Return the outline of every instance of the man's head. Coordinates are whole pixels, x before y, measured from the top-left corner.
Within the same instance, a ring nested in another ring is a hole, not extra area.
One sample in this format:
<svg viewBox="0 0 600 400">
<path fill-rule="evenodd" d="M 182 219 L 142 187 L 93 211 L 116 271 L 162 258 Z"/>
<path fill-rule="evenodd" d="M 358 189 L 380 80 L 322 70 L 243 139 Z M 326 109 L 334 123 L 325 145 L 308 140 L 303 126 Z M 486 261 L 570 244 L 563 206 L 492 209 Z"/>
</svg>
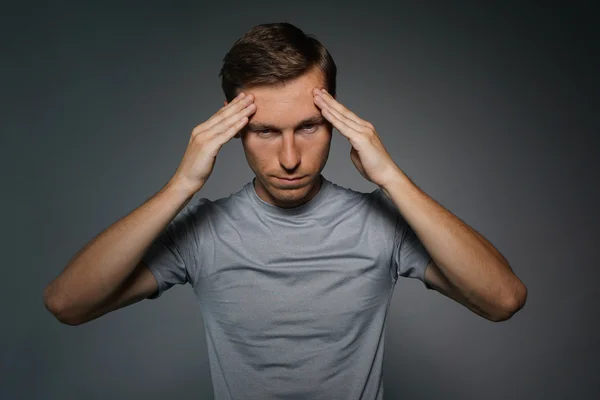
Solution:
<svg viewBox="0 0 600 400">
<path fill-rule="evenodd" d="M 258 195 L 267 202 L 282 207 L 294 207 L 311 199 L 320 189 L 320 174 L 328 158 L 332 131 L 332 125 L 322 117 L 320 110 L 313 102 L 312 88 L 324 88 L 335 97 L 336 77 L 336 66 L 331 56 L 324 46 L 314 38 L 306 35 L 299 29 L 288 23 L 276 23 L 255 26 L 235 43 L 225 57 L 220 74 L 227 104 L 241 92 L 251 93 L 255 96 L 256 112 L 251 116 L 247 126 L 240 132 L 246 157 L 250 167 L 256 175 L 255 187 Z M 289 182 L 280 179 L 302 177 L 298 182 Z"/>
</svg>

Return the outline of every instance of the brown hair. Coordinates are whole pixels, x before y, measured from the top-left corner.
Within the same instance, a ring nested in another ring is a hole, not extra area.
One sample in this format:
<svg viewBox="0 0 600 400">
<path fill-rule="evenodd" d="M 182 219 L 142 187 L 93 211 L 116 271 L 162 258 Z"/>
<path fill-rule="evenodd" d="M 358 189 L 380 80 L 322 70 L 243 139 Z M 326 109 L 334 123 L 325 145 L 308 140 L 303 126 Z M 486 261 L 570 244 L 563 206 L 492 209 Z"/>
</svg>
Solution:
<svg viewBox="0 0 600 400">
<path fill-rule="evenodd" d="M 314 36 L 305 34 L 302 30 L 287 22 L 256 25 L 236 41 L 223 60 L 223 65 L 219 74 L 223 91 L 228 102 L 232 101 L 236 97 L 238 89 L 255 85 L 273 84 L 280 83 L 299 77 L 314 67 L 319 68 L 323 74 L 325 87 L 329 93 L 335 96 L 337 68 L 333 59 L 328 51 Z"/>
</svg>

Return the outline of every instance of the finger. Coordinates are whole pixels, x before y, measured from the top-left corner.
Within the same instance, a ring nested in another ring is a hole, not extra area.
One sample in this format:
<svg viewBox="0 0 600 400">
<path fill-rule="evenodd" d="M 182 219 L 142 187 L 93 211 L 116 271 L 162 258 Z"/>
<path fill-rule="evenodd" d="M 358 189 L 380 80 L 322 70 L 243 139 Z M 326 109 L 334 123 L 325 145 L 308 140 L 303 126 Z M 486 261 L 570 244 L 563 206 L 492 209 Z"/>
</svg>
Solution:
<svg viewBox="0 0 600 400">
<path fill-rule="evenodd" d="M 240 110 L 234 114 L 224 118 L 221 122 L 217 123 L 206 131 L 207 134 L 212 136 L 219 135 L 228 130 L 232 126 L 234 126 L 241 118 L 248 117 L 256 111 L 256 103 L 250 103 L 244 108 Z"/>
<path fill-rule="evenodd" d="M 235 103 L 242 99 L 246 96 L 246 93 L 242 91 L 230 102 L 227 102 L 227 100 L 224 101 L 224 107 L 221 108 L 223 108 L 227 107 L 227 106 Z"/>
<path fill-rule="evenodd" d="M 323 115 L 328 121 L 330 121 L 335 128 L 344 136 L 351 140 L 355 137 L 356 133 L 353 129 L 348 126 L 345 122 L 340 119 L 335 115 L 329 110 L 329 109 L 325 108 L 321 110 Z"/>
<path fill-rule="evenodd" d="M 224 104 L 213 116 L 221 113 L 228 109 L 232 106 L 240 101 L 241 101 L 246 97 L 246 93 L 245 92 L 241 92 L 238 96 L 235 97 L 232 101 L 228 103 L 225 99 Z"/>
<path fill-rule="evenodd" d="M 315 96 L 315 102 L 320 108 L 325 109 L 332 113 L 336 118 L 342 121 L 347 125 L 353 129 L 359 132 L 363 131 L 366 127 L 357 123 L 342 113 L 338 111 L 329 104 L 325 103 L 324 99 L 319 96 Z"/>
<path fill-rule="evenodd" d="M 208 121 L 212 121 L 225 114 L 228 116 L 228 112 L 233 109 L 234 109 L 241 104 L 247 103 L 253 100 L 253 96 L 247 95 L 243 92 L 235 98 L 229 103 L 225 105 L 214 114 Z"/>
<path fill-rule="evenodd" d="M 235 98 L 229 104 L 225 105 L 214 114 L 208 119 L 202 123 L 198 125 L 193 129 L 192 134 L 190 140 L 194 138 L 198 134 L 207 130 L 214 126 L 217 123 L 222 120 L 223 113 L 239 104 L 246 96 L 244 92 L 242 92 Z"/>
<path fill-rule="evenodd" d="M 204 123 L 202 125 L 201 131 L 205 131 L 210 129 L 232 115 L 233 115 L 248 106 L 248 105 L 253 103 L 254 98 L 252 94 L 250 94 L 239 98 L 237 98 L 231 103 L 224 107 L 215 114 Z"/>
<path fill-rule="evenodd" d="M 249 119 L 247 116 L 243 116 L 243 117 L 233 124 L 220 135 L 216 139 L 219 143 L 220 147 L 229 141 L 248 123 Z"/>
<path fill-rule="evenodd" d="M 367 126 L 367 122 L 360 118 L 350 110 L 344 106 L 335 99 L 327 92 L 324 89 L 315 91 L 316 94 L 322 98 L 325 102 L 327 104 L 356 123 L 360 125 Z"/>
</svg>

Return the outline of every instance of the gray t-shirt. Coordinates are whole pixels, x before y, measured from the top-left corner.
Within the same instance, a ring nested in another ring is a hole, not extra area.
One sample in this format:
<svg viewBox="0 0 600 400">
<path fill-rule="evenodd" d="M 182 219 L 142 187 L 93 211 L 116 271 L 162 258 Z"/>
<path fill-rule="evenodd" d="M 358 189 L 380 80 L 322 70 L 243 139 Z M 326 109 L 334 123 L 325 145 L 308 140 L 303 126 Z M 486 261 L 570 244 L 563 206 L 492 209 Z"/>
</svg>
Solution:
<svg viewBox="0 0 600 400">
<path fill-rule="evenodd" d="M 215 399 L 231 399 L 381 399 L 383 395 L 382 371 L 386 315 L 398 276 L 420 279 L 430 290 L 424 279 L 424 272 L 430 256 L 416 235 L 380 188 L 368 194 L 337 186 L 323 177 L 319 194 L 307 203 L 289 210 L 268 204 L 258 197 L 252 180 L 230 196 L 213 201 L 203 198 L 191 203 L 178 214 L 152 245 L 143 259 L 158 282 L 158 292 L 150 297 L 155 299 L 175 284 L 191 283 L 204 323 Z"/>
</svg>

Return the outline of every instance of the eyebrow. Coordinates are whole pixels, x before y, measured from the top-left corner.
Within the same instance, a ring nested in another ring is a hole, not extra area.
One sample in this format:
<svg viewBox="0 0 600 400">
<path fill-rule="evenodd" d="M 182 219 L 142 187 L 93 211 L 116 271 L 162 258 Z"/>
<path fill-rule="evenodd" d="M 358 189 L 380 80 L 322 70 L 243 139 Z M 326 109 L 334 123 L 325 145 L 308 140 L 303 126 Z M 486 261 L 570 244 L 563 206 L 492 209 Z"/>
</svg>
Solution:
<svg viewBox="0 0 600 400">
<path fill-rule="evenodd" d="M 327 121 L 321 114 L 315 115 L 304 119 L 295 125 L 294 130 L 295 130 L 305 125 L 310 125 L 314 124 L 317 125 L 323 124 Z M 278 131 L 281 129 L 275 125 L 258 122 L 254 122 L 252 123 L 248 123 L 245 128 L 249 131 L 272 130 Z"/>
</svg>

